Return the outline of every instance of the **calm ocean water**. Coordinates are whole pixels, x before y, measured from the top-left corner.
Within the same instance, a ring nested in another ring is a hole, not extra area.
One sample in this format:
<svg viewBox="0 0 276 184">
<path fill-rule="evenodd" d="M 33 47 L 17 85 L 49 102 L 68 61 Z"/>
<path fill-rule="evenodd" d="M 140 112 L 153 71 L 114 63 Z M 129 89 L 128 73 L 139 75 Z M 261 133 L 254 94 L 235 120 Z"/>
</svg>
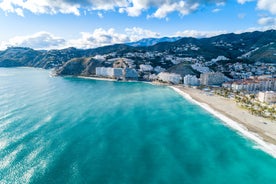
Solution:
<svg viewBox="0 0 276 184">
<path fill-rule="evenodd" d="M 38 184 L 49 183 L 60 183 L 131 184 L 155 184 L 159 183 L 178 184 L 228 184 L 238 183 L 247 184 L 271 184 L 276 183 L 276 160 L 261 150 L 257 149 L 255 145 L 227 127 L 223 123 L 194 104 L 188 102 L 170 88 L 137 83 L 109 82 L 74 78 L 50 77 L 49 71 L 27 68 L 16 68 L 10 69 L 0 68 L 0 183 L 34 183 Z"/>
</svg>

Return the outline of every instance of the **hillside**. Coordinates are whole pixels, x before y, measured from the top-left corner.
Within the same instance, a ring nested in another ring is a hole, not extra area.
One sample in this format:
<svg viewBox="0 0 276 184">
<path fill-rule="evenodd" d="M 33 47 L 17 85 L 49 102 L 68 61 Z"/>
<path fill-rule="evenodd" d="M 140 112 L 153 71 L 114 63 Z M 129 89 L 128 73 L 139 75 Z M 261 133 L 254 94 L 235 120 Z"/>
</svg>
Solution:
<svg viewBox="0 0 276 184">
<path fill-rule="evenodd" d="M 11 47 L 4 51 L 0 51 L 0 67 L 9 67 L 24 66 L 44 68 L 57 68 L 64 67 L 68 71 L 75 61 L 76 62 L 84 63 L 83 58 L 88 59 L 97 55 L 103 56 L 108 55 L 104 60 L 123 57 L 133 60 L 137 70 L 140 64 L 151 64 L 155 67 L 158 66 L 175 71 L 181 70 L 182 65 L 176 65 L 180 62 L 174 63 L 174 57 L 178 60 L 187 60 L 196 61 L 204 63 L 212 61 L 215 58 L 222 56 L 228 59 L 233 63 L 236 62 L 253 62 L 276 63 L 276 30 L 268 30 L 270 31 L 260 32 L 259 31 L 239 34 L 225 34 L 209 38 L 198 39 L 189 37 L 190 38 L 182 38 L 173 42 L 160 42 L 151 46 L 136 46 L 136 47 L 124 44 L 119 44 L 91 49 L 81 50 L 83 49 L 70 48 L 58 50 L 41 51 L 29 48 Z M 155 39 L 145 39 L 140 42 L 154 43 Z M 85 67 L 82 70 L 86 70 L 88 75 L 90 70 Z M 165 37 L 162 41 L 169 41 Z M 89 66 L 89 64 L 85 64 L 85 66 Z"/>
</svg>

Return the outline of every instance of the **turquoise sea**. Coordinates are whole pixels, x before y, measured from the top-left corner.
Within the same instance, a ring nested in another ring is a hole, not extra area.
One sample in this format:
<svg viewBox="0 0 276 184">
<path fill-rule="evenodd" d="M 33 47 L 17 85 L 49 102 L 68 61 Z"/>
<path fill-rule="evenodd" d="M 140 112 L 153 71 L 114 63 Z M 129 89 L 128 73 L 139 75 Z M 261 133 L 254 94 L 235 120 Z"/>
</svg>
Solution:
<svg viewBox="0 0 276 184">
<path fill-rule="evenodd" d="M 196 105 L 186 100 L 170 88 L 135 82 L 131 83 L 102 81 L 63 77 L 50 77 L 49 71 L 30 68 L 0 68 L 0 184 L 12 183 L 61 184 L 65 183 L 80 184 L 84 183 L 103 184 L 216 184 L 231 184 L 235 183 L 248 184 L 276 184 L 276 159 L 256 148 L 256 145 L 229 128 L 216 118 Z"/>
</svg>

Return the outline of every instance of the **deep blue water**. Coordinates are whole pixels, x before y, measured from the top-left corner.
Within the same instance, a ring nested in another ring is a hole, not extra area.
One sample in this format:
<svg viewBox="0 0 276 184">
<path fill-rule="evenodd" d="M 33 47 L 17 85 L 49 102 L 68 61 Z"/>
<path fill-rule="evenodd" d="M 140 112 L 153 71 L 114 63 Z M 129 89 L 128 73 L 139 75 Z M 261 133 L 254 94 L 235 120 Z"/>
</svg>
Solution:
<svg viewBox="0 0 276 184">
<path fill-rule="evenodd" d="M 217 119 L 197 106 L 184 99 L 170 88 L 141 83 L 130 83 L 99 81 L 74 78 L 50 77 L 49 71 L 27 68 L 0 68 L 0 183 L 55 183 L 59 184 L 63 183 L 128 184 L 134 183 L 141 184 L 145 183 L 152 184 L 162 183 L 175 184 L 229 184 L 237 183 L 248 184 L 271 184 L 276 183 L 276 160 L 264 152 L 254 148 L 255 145 L 224 125 L 221 121 Z"/>
</svg>

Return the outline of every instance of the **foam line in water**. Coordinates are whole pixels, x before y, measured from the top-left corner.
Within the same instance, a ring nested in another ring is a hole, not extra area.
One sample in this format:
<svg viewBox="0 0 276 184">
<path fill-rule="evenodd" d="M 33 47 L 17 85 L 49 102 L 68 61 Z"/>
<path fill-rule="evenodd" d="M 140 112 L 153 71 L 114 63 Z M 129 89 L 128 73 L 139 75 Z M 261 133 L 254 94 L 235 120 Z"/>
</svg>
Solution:
<svg viewBox="0 0 276 184">
<path fill-rule="evenodd" d="M 0 151 L 5 149 L 6 145 L 7 147 L 8 141 L 7 140 L 0 140 Z"/>
<path fill-rule="evenodd" d="M 20 131 L 18 134 L 19 135 L 14 135 L 12 138 L 13 142 L 17 142 L 16 141 L 24 139 L 24 138 L 30 134 L 35 132 L 42 128 L 42 126 L 43 126 L 52 119 L 52 116 L 49 115 L 47 116 L 43 119 L 40 121 L 36 123 L 30 128 L 28 129 L 30 130 L 21 133 Z M 21 128 L 18 129 L 21 130 Z M 23 124 L 22 126 L 24 126 Z"/>
<path fill-rule="evenodd" d="M 9 166 L 16 157 L 19 152 L 23 149 L 23 146 L 21 145 L 16 148 L 18 149 L 16 149 L 12 152 L 4 157 L 5 158 L 0 159 L 0 169 L 3 169 Z"/>
<path fill-rule="evenodd" d="M 182 96 L 186 99 L 198 105 L 221 120 L 227 125 L 233 129 L 241 133 L 244 137 L 248 138 L 253 141 L 258 145 L 257 148 L 259 148 L 269 154 L 275 158 L 276 158 L 276 145 L 266 142 L 258 135 L 254 133 L 249 131 L 246 127 L 235 121 L 229 118 L 210 107 L 208 104 L 202 103 L 199 102 L 194 99 L 188 94 L 175 87 L 171 86 L 169 87 L 171 88 Z"/>
<path fill-rule="evenodd" d="M 21 179 L 20 179 L 22 183 L 30 183 L 30 181 L 35 172 L 35 168 L 30 168 L 32 169 L 27 170 L 23 175 Z"/>
</svg>

